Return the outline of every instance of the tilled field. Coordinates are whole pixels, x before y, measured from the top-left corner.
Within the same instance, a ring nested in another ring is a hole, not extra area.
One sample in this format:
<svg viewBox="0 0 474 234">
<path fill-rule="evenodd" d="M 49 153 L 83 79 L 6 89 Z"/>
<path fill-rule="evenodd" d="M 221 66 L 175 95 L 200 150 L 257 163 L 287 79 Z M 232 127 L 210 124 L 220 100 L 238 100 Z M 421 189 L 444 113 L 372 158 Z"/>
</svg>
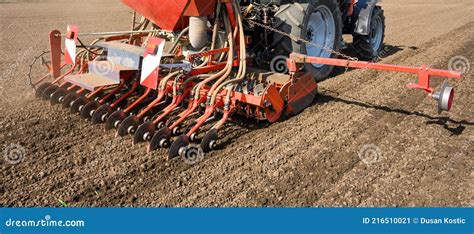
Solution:
<svg viewBox="0 0 474 234">
<path fill-rule="evenodd" d="M 422 92 L 406 89 L 403 85 L 416 80 L 415 76 L 360 70 L 341 71 L 333 78 L 320 83 L 320 94 L 314 104 L 299 115 L 271 125 L 253 123 L 235 124 L 229 127 L 220 149 L 207 155 L 198 165 L 189 166 L 178 160 L 168 162 L 163 159 L 164 149 L 147 156 L 144 145 L 131 146 L 131 138 L 115 139 L 113 132 L 104 132 L 102 127 L 95 128 L 91 124 L 61 108 L 36 99 L 26 80 L 27 66 L 33 57 L 47 48 L 48 32 L 55 28 L 64 29 L 67 23 L 77 23 L 83 32 L 116 30 L 128 30 L 130 11 L 116 1 L 33 1 L 3 4 L 0 2 L 0 146 L 4 153 L 18 146 L 25 150 L 21 163 L 13 165 L 1 159 L 0 206 L 59 206 L 61 200 L 73 206 L 332 206 L 472 206 L 474 191 L 473 157 L 474 153 L 474 78 L 471 70 L 462 80 L 450 82 L 456 86 L 456 98 L 452 112 L 438 115 L 435 109 L 435 103 Z M 464 56 L 470 66 L 474 60 L 474 3 L 470 0 L 455 1 L 393 0 L 382 3 L 387 18 L 386 53 L 382 62 L 415 66 L 423 64 L 446 69 L 453 57 Z M 378 158 L 365 151 L 378 152 Z M 436 80 L 435 85 L 441 84 L 441 80 Z"/>
</svg>

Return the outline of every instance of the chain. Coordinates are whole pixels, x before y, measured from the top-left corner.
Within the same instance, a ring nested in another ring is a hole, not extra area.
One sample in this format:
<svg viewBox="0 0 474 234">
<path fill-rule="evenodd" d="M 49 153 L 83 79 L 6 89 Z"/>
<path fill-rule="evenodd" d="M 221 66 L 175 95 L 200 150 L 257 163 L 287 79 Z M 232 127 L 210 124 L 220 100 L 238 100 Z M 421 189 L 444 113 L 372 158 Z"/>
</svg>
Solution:
<svg viewBox="0 0 474 234">
<path fill-rule="evenodd" d="M 29 65 L 28 66 L 28 73 L 27 75 L 28 77 L 29 84 L 36 92 L 36 88 L 32 77 L 33 67 L 36 63 L 38 59 L 42 58 L 43 56 L 44 55 L 50 52 L 51 51 L 43 51 L 40 55 L 36 56 L 34 56 L 34 58 L 31 64 Z"/>
<path fill-rule="evenodd" d="M 256 25 L 265 29 L 282 35 L 287 37 L 296 42 L 301 42 L 321 49 L 332 54 L 334 54 L 347 59 L 351 61 L 357 61 L 358 59 L 359 58 L 352 57 L 324 46 L 311 42 L 307 40 L 288 33 L 279 30 L 271 27 L 267 25 L 256 22 L 250 19 L 245 19 L 252 25 Z"/>
</svg>

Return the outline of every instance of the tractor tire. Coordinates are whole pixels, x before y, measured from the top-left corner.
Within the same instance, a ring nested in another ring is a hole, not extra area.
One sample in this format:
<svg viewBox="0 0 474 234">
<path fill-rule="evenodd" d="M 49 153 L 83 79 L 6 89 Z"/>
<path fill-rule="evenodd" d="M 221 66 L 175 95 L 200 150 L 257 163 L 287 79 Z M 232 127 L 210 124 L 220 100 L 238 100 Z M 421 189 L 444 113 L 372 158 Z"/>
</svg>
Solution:
<svg viewBox="0 0 474 234">
<path fill-rule="evenodd" d="M 342 44 L 342 30 L 343 26 L 340 9 L 336 0 L 302 0 L 287 4 L 281 5 L 279 11 L 273 16 L 275 17 L 273 28 L 323 46 L 335 51 L 339 52 Z M 290 53 L 294 52 L 312 56 L 331 58 L 337 57 L 337 55 L 328 51 L 312 46 L 302 42 L 296 42 L 290 38 L 274 32 L 272 46 L 275 52 L 274 60 L 287 57 Z M 312 74 L 316 81 L 324 80 L 331 74 L 333 67 L 328 65 L 304 64 L 304 69 Z M 320 30 L 320 34 L 316 33 L 318 28 L 323 28 L 324 32 Z M 271 64 L 279 64 L 281 68 L 281 63 L 277 63 L 272 60 Z M 271 69 L 276 70 L 273 66 Z"/>
<path fill-rule="evenodd" d="M 384 46 L 383 45 L 385 34 L 385 18 L 383 9 L 379 6 L 375 6 L 375 7 L 371 16 L 370 30 L 369 35 L 365 35 L 353 34 L 353 46 L 357 52 L 360 56 L 366 59 L 372 60 L 376 60 L 383 56 L 382 51 Z"/>
</svg>

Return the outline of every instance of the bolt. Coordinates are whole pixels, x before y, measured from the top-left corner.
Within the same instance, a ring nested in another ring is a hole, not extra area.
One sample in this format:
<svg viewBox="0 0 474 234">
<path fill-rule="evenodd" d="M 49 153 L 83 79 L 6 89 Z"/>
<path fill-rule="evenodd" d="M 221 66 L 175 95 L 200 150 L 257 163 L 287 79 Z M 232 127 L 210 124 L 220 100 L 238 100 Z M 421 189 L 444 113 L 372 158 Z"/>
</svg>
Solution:
<svg viewBox="0 0 474 234">
<path fill-rule="evenodd" d="M 127 131 L 128 131 L 129 134 L 131 134 L 135 133 L 135 127 L 134 126 L 130 126 Z"/>
<path fill-rule="evenodd" d="M 181 147 L 178 151 L 178 153 L 181 157 L 182 156 L 186 153 L 185 147 Z"/>
<path fill-rule="evenodd" d="M 195 141 L 197 137 L 196 135 L 198 135 L 196 133 L 192 133 L 190 137 L 191 142 L 192 141 Z"/>
<path fill-rule="evenodd" d="M 175 127 L 173 130 L 173 134 L 176 135 L 180 134 L 180 130 L 179 127 Z"/>
<path fill-rule="evenodd" d="M 217 145 L 216 143 L 218 143 L 214 140 L 211 140 L 209 144 L 210 149 L 215 149 Z"/>
<path fill-rule="evenodd" d="M 120 124 L 120 121 L 118 120 L 116 121 L 115 121 L 114 125 L 116 129 Z"/>
<path fill-rule="evenodd" d="M 161 141 L 160 139 L 160 145 L 162 148 L 166 148 L 168 145 L 168 141 L 166 139 L 162 139 Z"/>
<path fill-rule="evenodd" d="M 147 133 L 143 134 L 143 140 L 148 141 L 151 139 L 151 134 L 149 132 L 145 132 Z"/>
</svg>

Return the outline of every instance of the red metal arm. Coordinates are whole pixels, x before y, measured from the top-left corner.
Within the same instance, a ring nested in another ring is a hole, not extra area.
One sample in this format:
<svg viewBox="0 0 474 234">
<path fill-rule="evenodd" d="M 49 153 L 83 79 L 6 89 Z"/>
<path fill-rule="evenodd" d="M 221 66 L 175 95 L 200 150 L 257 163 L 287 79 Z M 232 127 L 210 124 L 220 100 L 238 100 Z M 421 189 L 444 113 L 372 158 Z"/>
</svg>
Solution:
<svg viewBox="0 0 474 234">
<path fill-rule="evenodd" d="M 311 57 L 304 55 L 296 53 L 292 53 L 287 61 L 290 72 L 296 72 L 297 68 L 296 64 L 301 63 L 307 63 L 322 64 L 334 66 L 364 69 L 379 70 L 397 72 L 410 73 L 418 75 L 418 84 L 408 84 L 407 88 L 421 89 L 431 94 L 434 92 L 432 88 L 430 88 L 430 80 L 431 76 L 432 76 L 461 79 L 462 74 L 458 72 L 446 70 L 434 69 L 424 65 L 420 67 L 416 67 L 393 65 L 368 62 L 346 60 L 342 59 L 338 59 L 315 57 Z"/>
</svg>

